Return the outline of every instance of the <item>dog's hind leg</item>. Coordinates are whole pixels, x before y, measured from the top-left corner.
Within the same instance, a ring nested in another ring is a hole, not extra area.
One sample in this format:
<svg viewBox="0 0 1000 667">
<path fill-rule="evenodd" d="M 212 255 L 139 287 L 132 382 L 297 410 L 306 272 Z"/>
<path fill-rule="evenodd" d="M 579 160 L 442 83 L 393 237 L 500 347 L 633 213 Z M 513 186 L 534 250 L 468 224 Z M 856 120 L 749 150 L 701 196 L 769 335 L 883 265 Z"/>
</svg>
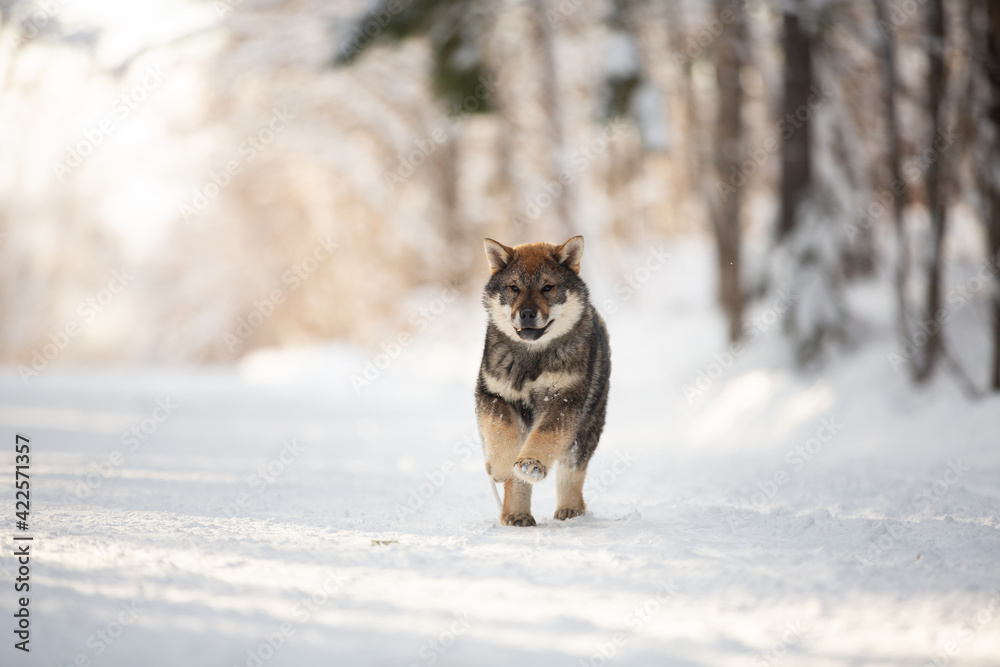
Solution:
<svg viewBox="0 0 1000 667">
<path fill-rule="evenodd" d="M 576 438 L 572 444 L 559 459 L 560 466 L 557 475 L 557 510 L 554 518 L 564 520 L 585 514 L 585 505 L 583 497 L 583 488 L 588 464 L 596 449 L 604 425 L 607 397 L 607 386 L 605 385 L 594 408 L 584 416 L 579 425 Z"/>
</svg>

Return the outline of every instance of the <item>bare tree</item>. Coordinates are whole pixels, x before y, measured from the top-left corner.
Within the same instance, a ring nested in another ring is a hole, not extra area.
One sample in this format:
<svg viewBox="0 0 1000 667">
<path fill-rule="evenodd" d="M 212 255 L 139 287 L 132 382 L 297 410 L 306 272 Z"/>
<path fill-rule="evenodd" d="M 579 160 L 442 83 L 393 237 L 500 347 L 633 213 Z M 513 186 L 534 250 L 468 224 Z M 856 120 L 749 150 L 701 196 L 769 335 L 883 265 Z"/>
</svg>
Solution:
<svg viewBox="0 0 1000 667">
<path fill-rule="evenodd" d="M 927 290 L 925 300 L 924 317 L 927 322 L 933 321 L 941 305 L 942 242 L 946 226 L 946 170 L 944 166 L 947 155 L 941 152 L 925 171 L 925 187 L 931 226 L 931 245 L 927 261 Z M 942 130 L 942 109 L 946 89 L 945 44 L 945 18 L 942 0 L 930 0 L 927 5 L 928 43 L 927 107 L 930 120 L 930 140 L 932 143 Z M 942 339 L 939 325 L 927 325 L 927 341 L 915 367 L 914 377 L 919 383 L 929 379 L 942 352 Z"/>
<path fill-rule="evenodd" d="M 696 190 L 699 184 L 706 180 L 706 164 L 710 162 L 710 136 L 701 120 L 700 106 L 693 79 L 692 58 L 683 57 L 683 45 L 685 34 L 685 13 L 677 2 L 669 2 L 666 8 L 667 33 L 670 49 L 674 53 L 675 61 L 679 65 L 675 80 L 677 85 L 677 94 L 683 102 L 683 124 L 687 131 L 683 133 L 682 148 L 684 165 L 681 172 L 685 178 L 681 188 Z M 704 201 L 710 201 L 709 196 L 702 193 Z"/>
<path fill-rule="evenodd" d="M 783 288 L 794 296 L 782 324 L 790 337 L 798 362 L 804 365 L 818 361 L 831 344 L 844 343 L 856 330 L 847 305 L 844 286 L 853 265 L 864 270 L 859 258 L 871 253 L 866 249 L 860 253 L 849 247 L 845 230 L 860 202 L 856 132 L 856 121 L 851 113 L 849 94 L 851 81 L 840 75 L 848 54 L 834 27 L 839 21 L 850 21 L 850 6 L 845 3 L 821 3 L 800 2 L 784 4 L 785 79 L 782 128 L 781 206 L 776 235 L 778 246 L 773 268 Z"/>
<path fill-rule="evenodd" d="M 976 98 L 980 105 L 974 122 L 975 132 L 975 183 L 980 192 L 979 200 L 981 213 L 987 232 L 987 247 L 988 261 L 995 272 L 1000 271 L 1000 3 L 993 2 L 982 5 L 974 3 L 970 8 L 969 26 L 976 48 L 974 52 L 979 76 L 972 79 L 983 88 Z M 1000 391 L 1000 286 L 994 284 L 992 290 L 992 359 L 990 365 L 990 385 L 993 391 Z"/>
<path fill-rule="evenodd" d="M 736 11 L 732 22 L 717 39 L 715 55 L 718 93 L 716 121 L 715 167 L 717 180 L 724 183 L 728 180 L 730 166 L 739 164 L 743 154 L 743 88 L 740 78 L 741 70 L 746 59 L 747 35 L 743 11 Z M 719 298 L 728 319 L 730 340 L 736 342 L 742 334 L 742 322 L 744 301 L 741 280 L 741 233 L 740 218 L 742 197 L 740 188 L 730 188 L 724 193 L 706 192 L 716 241 L 719 272 Z M 716 9 L 719 14 L 729 10 L 727 0 L 716 0 Z"/>
<path fill-rule="evenodd" d="M 794 6 L 787 6 L 784 16 L 785 81 L 782 117 L 794 117 L 797 111 L 807 107 L 813 84 L 812 37 L 805 28 L 799 12 L 802 8 L 802 2 Z M 808 194 L 811 180 L 812 165 L 810 132 L 807 128 L 794 133 L 782 143 L 781 208 L 777 231 L 778 240 L 784 239 L 795 227 L 798 206 Z"/>
<path fill-rule="evenodd" d="M 892 184 L 903 183 L 901 174 L 902 154 L 899 125 L 896 106 L 898 87 L 895 51 L 896 46 L 893 31 L 886 29 L 881 31 L 883 36 L 881 58 L 883 69 L 886 120 L 885 127 L 888 143 L 889 176 Z M 898 328 L 901 334 L 908 337 L 909 329 L 907 310 L 906 289 L 910 257 L 903 217 L 905 201 L 902 195 L 893 198 L 891 204 L 898 249 L 897 263 L 894 276 L 897 304 L 897 314 Z M 874 0 L 876 15 L 880 26 L 889 26 L 889 11 L 885 0 Z"/>
<path fill-rule="evenodd" d="M 546 114 L 550 139 L 552 143 L 551 156 L 551 180 L 558 180 L 560 174 L 565 168 L 564 162 L 566 153 L 561 108 L 559 102 L 559 81 L 555 50 L 555 42 L 546 15 L 545 0 L 532 0 L 531 11 L 541 68 L 541 102 Z M 571 219 L 571 188 L 568 182 L 561 196 L 556 198 L 556 207 L 558 222 L 564 236 L 568 236 L 577 233 Z"/>
</svg>

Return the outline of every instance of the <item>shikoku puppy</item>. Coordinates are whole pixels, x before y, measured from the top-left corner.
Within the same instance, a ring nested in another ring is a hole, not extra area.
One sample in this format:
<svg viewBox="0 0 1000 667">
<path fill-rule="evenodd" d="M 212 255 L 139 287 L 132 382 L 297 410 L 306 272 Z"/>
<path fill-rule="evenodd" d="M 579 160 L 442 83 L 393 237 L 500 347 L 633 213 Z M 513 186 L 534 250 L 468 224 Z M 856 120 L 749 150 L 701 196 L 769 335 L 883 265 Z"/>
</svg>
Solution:
<svg viewBox="0 0 1000 667">
<path fill-rule="evenodd" d="M 487 472 L 496 483 L 504 482 L 502 525 L 535 526 L 530 506 L 532 485 L 544 479 L 558 462 L 556 519 L 565 520 L 586 513 L 582 492 L 587 465 L 597 446 L 604 425 L 610 374 L 610 347 L 605 323 L 588 300 L 588 290 L 579 275 L 584 243 L 579 235 L 561 245 L 538 243 L 508 247 L 486 238 L 485 249 L 492 273 L 484 291 L 483 302 L 489 316 L 484 350 L 476 390 L 477 420 L 484 446 Z"/>
</svg>

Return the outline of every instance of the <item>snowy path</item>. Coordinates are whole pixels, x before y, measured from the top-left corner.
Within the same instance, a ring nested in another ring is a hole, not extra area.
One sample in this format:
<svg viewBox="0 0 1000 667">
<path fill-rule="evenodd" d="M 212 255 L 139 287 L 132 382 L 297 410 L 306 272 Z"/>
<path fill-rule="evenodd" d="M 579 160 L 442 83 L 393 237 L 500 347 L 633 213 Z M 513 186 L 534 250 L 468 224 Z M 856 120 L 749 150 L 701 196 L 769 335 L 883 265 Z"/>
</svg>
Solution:
<svg viewBox="0 0 1000 667">
<path fill-rule="evenodd" d="M 997 665 L 1000 644 L 1000 400 L 967 403 L 945 377 L 918 394 L 886 362 L 888 335 L 839 359 L 821 376 L 787 372 L 777 326 L 768 329 L 712 386 L 696 407 L 682 392 L 725 346 L 703 294 L 672 295 L 665 304 L 651 286 L 611 324 L 615 368 L 608 430 L 590 470 L 589 515 L 566 523 L 553 521 L 554 485 L 542 482 L 535 495 L 536 530 L 499 527 L 474 435 L 471 389 L 479 351 L 480 314 L 458 305 L 424 332 L 375 383 L 356 396 L 346 378 L 364 365 L 364 353 L 342 348 L 255 355 L 234 370 L 50 371 L 25 389 L 11 368 L 0 377 L 0 432 L 6 443 L 0 461 L 9 480 L 15 429 L 33 437 L 32 651 L 27 661 L 6 642 L 0 663 L 42 665 L 478 665 L 925 665 Z M 121 438 L 156 413 L 157 400 L 176 407 L 145 441 Z M 10 529 L 4 531 L 2 614 L 12 626 Z M 675 269 L 687 278 L 711 265 L 703 259 Z M 108 463 L 117 448 L 125 461 Z"/>
</svg>

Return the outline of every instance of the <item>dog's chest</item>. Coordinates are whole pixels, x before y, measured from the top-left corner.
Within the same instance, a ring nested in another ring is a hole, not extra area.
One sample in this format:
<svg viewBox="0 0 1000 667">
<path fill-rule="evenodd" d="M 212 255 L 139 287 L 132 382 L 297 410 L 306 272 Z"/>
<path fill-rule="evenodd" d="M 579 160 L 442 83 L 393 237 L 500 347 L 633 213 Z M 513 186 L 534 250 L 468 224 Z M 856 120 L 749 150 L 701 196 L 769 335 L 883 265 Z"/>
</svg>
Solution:
<svg viewBox="0 0 1000 667">
<path fill-rule="evenodd" d="M 483 375 L 486 386 L 489 391 L 500 396 L 509 402 L 534 403 L 557 399 L 563 392 L 568 390 L 580 380 L 580 374 L 566 371 L 545 371 L 541 373 L 534 379 L 525 379 L 521 381 L 514 375 L 502 373 L 496 375 L 486 370 Z"/>
</svg>

